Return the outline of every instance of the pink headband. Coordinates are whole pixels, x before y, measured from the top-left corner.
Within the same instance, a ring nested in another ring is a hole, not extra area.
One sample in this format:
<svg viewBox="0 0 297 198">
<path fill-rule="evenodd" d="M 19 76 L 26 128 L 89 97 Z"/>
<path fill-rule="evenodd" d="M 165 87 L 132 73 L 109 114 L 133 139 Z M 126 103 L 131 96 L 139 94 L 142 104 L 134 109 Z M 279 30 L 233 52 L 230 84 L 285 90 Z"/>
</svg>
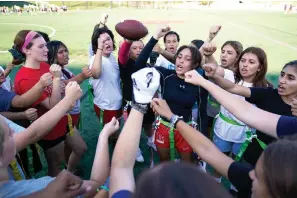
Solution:
<svg viewBox="0 0 297 198">
<path fill-rule="evenodd" d="M 25 40 L 25 41 L 22 47 L 22 51 L 24 52 L 24 51 L 28 45 L 32 40 L 38 33 L 33 31 L 31 31 L 26 35 Z"/>
</svg>

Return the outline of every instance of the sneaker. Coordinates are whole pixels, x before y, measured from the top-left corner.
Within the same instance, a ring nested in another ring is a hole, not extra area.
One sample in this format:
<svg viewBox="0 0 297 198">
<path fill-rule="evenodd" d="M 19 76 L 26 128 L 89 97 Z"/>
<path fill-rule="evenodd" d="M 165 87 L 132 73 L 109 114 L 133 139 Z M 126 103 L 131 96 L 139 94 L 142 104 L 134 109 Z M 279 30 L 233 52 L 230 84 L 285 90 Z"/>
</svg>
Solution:
<svg viewBox="0 0 297 198">
<path fill-rule="evenodd" d="M 136 154 L 136 161 L 140 163 L 143 163 L 144 161 L 144 157 L 143 159 L 142 153 L 139 147 Z"/>
<path fill-rule="evenodd" d="M 157 150 L 156 146 L 153 142 L 151 138 L 148 138 L 147 143 L 148 146 L 154 149 L 154 151 L 158 152 L 157 151 Z"/>
</svg>

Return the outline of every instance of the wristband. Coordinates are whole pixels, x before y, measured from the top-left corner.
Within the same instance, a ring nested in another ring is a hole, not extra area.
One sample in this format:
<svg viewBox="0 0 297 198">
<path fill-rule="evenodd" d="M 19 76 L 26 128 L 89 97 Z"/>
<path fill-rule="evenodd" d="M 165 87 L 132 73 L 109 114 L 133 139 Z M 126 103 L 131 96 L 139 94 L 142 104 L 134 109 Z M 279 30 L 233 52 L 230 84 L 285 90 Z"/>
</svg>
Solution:
<svg viewBox="0 0 297 198">
<path fill-rule="evenodd" d="M 136 110 L 144 114 L 146 114 L 148 107 L 148 105 L 146 104 L 141 104 L 133 102 L 132 103 L 131 107 Z"/>
<path fill-rule="evenodd" d="M 109 188 L 107 188 L 107 187 L 103 185 L 103 186 L 100 187 L 100 189 L 102 189 L 108 192 L 109 192 Z"/>
<path fill-rule="evenodd" d="M 176 125 L 178 121 L 183 120 L 183 117 L 177 116 L 178 115 L 173 115 L 170 119 L 170 121 L 171 127 L 176 128 Z"/>
</svg>

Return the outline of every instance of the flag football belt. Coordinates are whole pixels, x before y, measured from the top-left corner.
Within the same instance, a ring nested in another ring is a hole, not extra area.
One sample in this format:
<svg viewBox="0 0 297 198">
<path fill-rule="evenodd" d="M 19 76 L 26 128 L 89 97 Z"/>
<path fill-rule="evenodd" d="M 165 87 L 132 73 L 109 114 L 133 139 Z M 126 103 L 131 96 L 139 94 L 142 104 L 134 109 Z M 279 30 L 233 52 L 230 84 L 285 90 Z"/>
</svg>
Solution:
<svg viewBox="0 0 297 198">
<path fill-rule="evenodd" d="M 213 101 L 213 99 L 212 101 L 210 97 L 208 97 L 208 102 L 212 107 L 217 109 L 220 108 L 220 104 L 216 102 Z"/>
<path fill-rule="evenodd" d="M 268 146 L 264 143 L 264 142 L 259 139 L 258 139 L 256 134 L 252 133 L 252 132 L 250 129 L 246 131 L 246 139 L 244 143 L 241 146 L 239 153 L 236 155 L 235 160 L 236 161 L 240 161 L 249 144 L 251 143 L 253 139 L 256 139 L 259 144 L 263 150 Z M 238 126 L 247 126 L 245 125 L 239 124 L 238 122 L 225 116 L 220 112 L 219 115 L 220 118 L 226 122 L 233 125 Z"/>
<path fill-rule="evenodd" d="M 170 158 L 173 162 L 175 159 L 175 147 L 174 134 L 174 130 L 177 130 L 173 127 L 175 126 L 172 126 L 170 122 L 165 121 L 161 118 L 159 118 L 157 122 L 157 125 L 160 125 L 160 123 L 169 128 L 170 130 L 169 129 L 169 134 L 170 150 Z M 194 122 L 191 121 L 187 122 L 187 124 L 192 125 L 193 123 Z"/>
</svg>

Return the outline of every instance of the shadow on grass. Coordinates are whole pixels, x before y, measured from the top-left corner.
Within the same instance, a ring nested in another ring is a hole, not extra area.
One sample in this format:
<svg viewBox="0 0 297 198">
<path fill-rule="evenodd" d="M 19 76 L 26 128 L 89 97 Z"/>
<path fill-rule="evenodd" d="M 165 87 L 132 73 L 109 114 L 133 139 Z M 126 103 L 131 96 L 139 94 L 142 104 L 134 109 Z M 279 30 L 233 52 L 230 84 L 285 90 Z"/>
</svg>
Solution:
<svg viewBox="0 0 297 198">
<path fill-rule="evenodd" d="M 81 108 L 82 124 L 80 130 L 80 132 L 88 147 L 88 149 L 86 153 L 80 162 L 79 166 L 83 171 L 83 179 L 89 179 L 96 149 L 97 142 L 99 134 L 101 130 L 99 124 L 99 122 L 94 111 L 92 101 L 90 101 L 88 95 L 82 99 Z M 147 140 L 143 132 L 141 138 L 140 147 L 143 152 L 143 155 L 145 159 L 145 163 L 136 163 L 135 166 L 134 171 L 136 178 L 144 169 L 149 168 L 150 162 L 151 154 L 146 144 Z M 267 77 L 269 81 L 273 83 L 275 87 L 277 84 L 278 74 L 269 74 Z M 46 174 L 47 170 L 47 166 L 44 158 L 43 161 L 43 171 L 38 174 L 38 176 L 42 176 Z M 88 81 L 86 81 L 81 84 L 84 93 L 86 94 L 88 90 Z M 75 66 L 70 68 L 71 71 L 76 74 L 80 73 L 81 67 L 77 66 L 76 68 Z M 13 80 L 15 75 L 19 68 L 14 68 L 10 75 L 11 79 Z M 156 162 L 159 161 L 155 153 Z M 112 153 L 112 149 L 110 147 L 110 154 Z"/>
</svg>

